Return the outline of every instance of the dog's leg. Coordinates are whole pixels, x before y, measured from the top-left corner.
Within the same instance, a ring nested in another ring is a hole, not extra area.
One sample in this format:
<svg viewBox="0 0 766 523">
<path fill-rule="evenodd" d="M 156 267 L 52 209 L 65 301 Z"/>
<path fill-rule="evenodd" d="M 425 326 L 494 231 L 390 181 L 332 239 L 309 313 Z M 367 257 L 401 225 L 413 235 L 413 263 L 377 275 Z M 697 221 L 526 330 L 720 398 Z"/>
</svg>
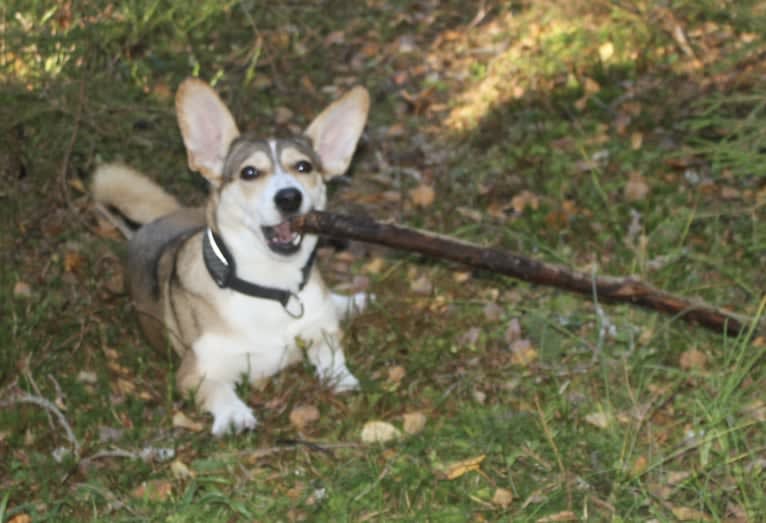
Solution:
<svg viewBox="0 0 766 523">
<path fill-rule="evenodd" d="M 317 376 L 323 383 L 329 385 L 337 393 L 359 389 L 359 380 L 347 369 L 345 358 L 340 343 L 340 338 L 337 332 L 329 333 L 324 331 L 322 336 L 311 343 L 307 351 L 308 360 L 314 365 Z"/>
<path fill-rule="evenodd" d="M 199 405 L 214 416 L 212 432 L 215 436 L 221 436 L 230 431 L 237 433 L 246 430 L 255 428 L 257 421 L 252 411 L 237 395 L 234 389 L 234 380 L 215 379 L 200 370 L 199 361 L 194 351 L 189 351 L 184 354 L 178 373 L 178 386 L 184 392 L 194 392 Z M 195 346 L 196 351 L 200 349 Z"/>
<path fill-rule="evenodd" d="M 349 296 L 331 293 L 331 297 L 339 318 L 342 320 L 348 319 L 362 312 L 366 307 L 368 303 L 374 300 L 374 295 L 368 294 L 364 292 L 359 292 Z"/>
</svg>

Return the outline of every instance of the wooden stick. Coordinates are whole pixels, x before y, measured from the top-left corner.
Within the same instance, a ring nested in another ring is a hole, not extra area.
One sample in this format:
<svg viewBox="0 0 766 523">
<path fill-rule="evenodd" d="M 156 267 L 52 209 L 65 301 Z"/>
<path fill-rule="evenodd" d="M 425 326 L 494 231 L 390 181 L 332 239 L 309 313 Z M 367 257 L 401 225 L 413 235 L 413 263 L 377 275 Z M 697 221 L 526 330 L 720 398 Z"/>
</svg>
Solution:
<svg viewBox="0 0 766 523">
<path fill-rule="evenodd" d="M 616 303 L 626 303 L 677 316 L 685 321 L 699 324 L 716 332 L 737 335 L 745 331 L 752 320 L 744 316 L 728 312 L 698 301 L 694 301 L 662 291 L 634 278 L 626 277 L 597 276 L 572 270 L 565 267 L 528 258 L 504 249 L 488 248 L 434 233 L 376 221 L 367 217 L 355 217 L 315 211 L 291 220 L 292 227 L 303 232 L 343 239 L 351 239 L 415 252 L 431 257 L 447 259 L 473 267 L 498 273 L 529 282 L 558 288 L 589 296 L 595 296 L 600 301 Z"/>
</svg>

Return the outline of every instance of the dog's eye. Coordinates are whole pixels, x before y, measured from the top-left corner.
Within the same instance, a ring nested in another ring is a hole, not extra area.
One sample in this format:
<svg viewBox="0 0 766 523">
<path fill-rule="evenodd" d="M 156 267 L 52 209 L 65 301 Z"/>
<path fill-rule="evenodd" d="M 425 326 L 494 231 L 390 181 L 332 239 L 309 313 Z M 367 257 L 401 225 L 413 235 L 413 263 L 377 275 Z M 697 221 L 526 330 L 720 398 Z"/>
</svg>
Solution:
<svg viewBox="0 0 766 523">
<path fill-rule="evenodd" d="M 300 173 L 307 174 L 311 172 L 312 172 L 313 168 L 312 164 L 310 162 L 306 161 L 300 161 L 295 164 L 295 169 Z"/>
<path fill-rule="evenodd" d="M 251 180 L 256 178 L 260 176 L 261 172 L 253 166 L 244 166 L 240 172 L 241 178 L 245 180 Z"/>
</svg>

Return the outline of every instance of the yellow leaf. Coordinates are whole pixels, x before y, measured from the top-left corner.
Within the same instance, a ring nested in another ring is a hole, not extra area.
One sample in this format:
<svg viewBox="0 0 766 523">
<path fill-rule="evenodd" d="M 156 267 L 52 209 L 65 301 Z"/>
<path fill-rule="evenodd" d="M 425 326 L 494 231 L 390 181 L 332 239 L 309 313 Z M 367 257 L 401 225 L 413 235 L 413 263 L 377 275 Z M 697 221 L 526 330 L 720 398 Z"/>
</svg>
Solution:
<svg viewBox="0 0 766 523">
<path fill-rule="evenodd" d="M 301 405 L 293 408 L 289 416 L 291 424 L 299 430 L 303 430 L 308 425 L 320 419 L 320 414 L 317 408 L 312 405 Z"/>
<path fill-rule="evenodd" d="M 609 425 L 609 418 L 606 413 L 600 412 L 595 412 L 589 414 L 585 416 L 585 421 L 597 427 L 602 429 L 606 429 Z"/>
<path fill-rule="evenodd" d="M 691 349 L 683 352 L 680 356 L 679 364 L 681 368 L 687 370 L 694 369 L 701 370 L 705 368 L 707 361 L 707 356 L 702 352 L 696 349 Z"/>
<path fill-rule="evenodd" d="M 579 519 L 575 513 L 569 510 L 566 510 L 561 512 L 540 518 L 535 523 L 550 523 L 559 522 L 578 521 Z"/>
<path fill-rule="evenodd" d="M 433 204 L 435 197 L 435 191 L 433 187 L 425 184 L 422 184 L 417 187 L 409 191 L 410 198 L 415 205 L 419 207 L 427 207 Z"/>
<path fill-rule="evenodd" d="M 427 419 L 423 413 L 419 412 L 413 412 L 409 413 L 405 413 L 403 416 L 403 428 L 406 433 L 411 434 L 415 434 L 421 432 L 425 426 Z"/>
<path fill-rule="evenodd" d="M 607 62 L 614 54 L 614 46 L 612 42 L 606 42 L 599 47 L 599 55 L 602 61 Z"/>
<path fill-rule="evenodd" d="M 383 421 L 374 420 L 365 423 L 361 433 L 361 438 L 364 443 L 384 443 L 401 437 L 401 432 L 391 424 Z"/>
<path fill-rule="evenodd" d="M 442 470 L 436 472 L 445 479 L 450 480 L 456 479 L 472 471 L 477 471 L 480 469 L 480 465 L 487 456 L 483 454 L 478 456 L 449 464 Z"/>
<path fill-rule="evenodd" d="M 499 506 L 503 508 L 507 508 L 511 504 L 513 500 L 513 495 L 511 491 L 507 489 L 501 488 L 497 488 L 494 494 L 492 499 L 492 503 Z"/>
<path fill-rule="evenodd" d="M 204 428 L 203 424 L 199 422 L 189 419 L 183 412 L 179 411 L 173 415 L 172 422 L 173 427 L 186 429 L 195 432 L 201 432 Z"/>
<path fill-rule="evenodd" d="M 676 518 L 681 521 L 709 521 L 712 519 L 708 515 L 698 510 L 692 508 L 686 507 L 672 507 L 671 511 Z"/>
</svg>

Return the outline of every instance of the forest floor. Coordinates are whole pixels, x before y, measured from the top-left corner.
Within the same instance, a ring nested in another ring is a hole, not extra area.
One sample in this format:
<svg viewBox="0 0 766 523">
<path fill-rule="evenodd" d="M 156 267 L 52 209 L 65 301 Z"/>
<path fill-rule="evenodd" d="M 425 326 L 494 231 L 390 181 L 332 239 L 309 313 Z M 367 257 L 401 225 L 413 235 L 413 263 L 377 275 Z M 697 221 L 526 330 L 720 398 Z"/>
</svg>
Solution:
<svg viewBox="0 0 766 523">
<path fill-rule="evenodd" d="M 333 186 L 330 209 L 387 219 L 599 274 L 635 275 L 661 288 L 757 318 L 763 312 L 766 284 L 766 2 L 534 1 L 391 0 L 291 2 L 141 0 L 119 3 L 8 0 L 0 9 L 0 438 L 0 522 L 57 521 L 434 521 L 765 521 L 766 510 L 766 338 L 754 327 L 737 337 L 718 334 L 664 315 L 582 297 L 380 247 L 352 244 L 344 251 L 323 251 L 319 263 L 328 282 L 339 291 L 367 289 L 378 297 L 368 310 L 345 325 L 346 358 L 363 385 L 359 392 L 336 396 L 316 381 L 308 364 L 289 368 L 261 388 L 240 389 L 261 422 L 252 433 L 214 439 L 210 421 L 174 389 L 175 356 L 152 351 L 139 333 L 120 269 L 125 246 L 119 234 L 93 210 L 87 191 L 88 176 L 100 161 L 123 161 L 151 175 L 189 205 L 204 201 L 206 187 L 199 175 L 189 172 L 173 109 L 174 88 L 189 75 L 214 84 L 242 127 L 265 134 L 299 131 L 326 105 L 351 85 L 364 84 L 373 96 L 370 119 L 348 178 Z M 386 443 L 364 443 L 360 431 L 374 419 L 397 427 L 401 435 Z"/>
</svg>

